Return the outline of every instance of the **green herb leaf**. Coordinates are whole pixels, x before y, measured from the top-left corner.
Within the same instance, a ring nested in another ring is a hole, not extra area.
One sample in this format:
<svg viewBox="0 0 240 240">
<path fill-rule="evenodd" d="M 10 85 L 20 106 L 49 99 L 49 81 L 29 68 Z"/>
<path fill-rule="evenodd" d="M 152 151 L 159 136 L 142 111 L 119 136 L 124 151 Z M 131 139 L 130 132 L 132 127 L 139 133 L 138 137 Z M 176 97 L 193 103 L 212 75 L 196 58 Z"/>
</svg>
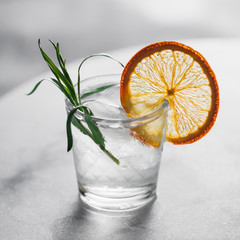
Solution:
<svg viewBox="0 0 240 240">
<path fill-rule="evenodd" d="M 106 153 L 117 165 L 120 165 L 120 161 L 115 157 L 113 156 L 111 152 L 110 152 L 104 148 L 104 149 L 101 150 Z"/>
<path fill-rule="evenodd" d="M 74 106 L 75 102 L 71 95 L 71 93 L 69 91 L 60 81 L 53 78 L 51 78 L 51 79 L 63 93 L 69 100 Z"/>
<path fill-rule="evenodd" d="M 79 104 L 81 104 L 80 88 L 80 70 L 84 62 L 89 59 L 93 57 L 99 56 L 104 57 L 110 58 L 111 59 L 117 62 L 118 63 L 124 68 L 124 65 L 119 61 L 113 58 L 111 55 L 103 53 L 97 53 L 99 54 L 94 54 L 90 55 L 83 59 L 78 68 L 78 85 L 77 83 L 78 89 L 78 96 Z"/>
<path fill-rule="evenodd" d="M 110 84 L 112 85 L 108 85 L 100 87 L 91 92 L 83 93 L 85 94 L 81 95 L 81 99 L 82 99 L 93 94 L 103 91 L 108 88 L 112 87 L 114 84 Z"/>
<path fill-rule="evenodd" d="M 65 66 L 66 62 L 67 61 L 64 61 L 60 53 L 59 44 L 60 43 L 55 44 L 50 40 L 49 40 L 52 44 L 54 47 L 55 48 L 58 61 L 63 73 L 68 81 L 69 81 L 71 85 L 73 85 L 70 77 Z"/>
<path fill-rule="evenodd" d="M 34 93 L 42 82 L 46 80 L 47 79 L 43 79 L 39 81 L 34 87 L 31 91 L 32 92 L 27 93 L 26 95 L 28 96 Z"/>
<path fill-rule="evenodd" d="M 51 80 L 53 81 L 51 81 L 48 79 L 43 79 L 39 81 L 34 87 L 31 91 L 32 92 L 27 93 L 26 95 L 28 96 L 34 93 L 43 81 L 48 81 L 54 84 L 58 87 L 59 87 L 59 84 L 56 80 L 52 79 Z"/>
<path fill-rule="evenodd" d="M 78 103 L 74 88 L 73 84 L 71 83 L 57 67 L 44 51 L 42 49 L 40 43 L 40 38 L 38 42 L 39 48 L 40 50 L 44 59 L 48 65 L 50 69 L 57 79 L 57 80 L 62 81 L 62 82 L 67 88 L 71 94 L 71 95 L 74 100 L 77 106 L 78 104 Z"/>
<path fill-rule="evenodd" d="M 74 107 L 69 113 L 67 119 L 66 127 L 67 133 L 68 144 L 67 151 L 70 151 L 72 147 L 73 143 L 72 133 L 71 126 L 72 120 L 76 111 L 79 109 L 82 109 L 82 106 L 76 106 L 78 107 Z M 77 123 L 78 127 L 82 133 L 89 136 L 90 136 L 93 140 L 91 132 L 85 127 L 83 125 L 80 121 L 78 122 Z"/>
<path fill-rule="evenodd" d="M 111 154 L 105 147 L 105 141 L 103 136 L 96 123 L 92 118 L 93 114 L 91 110 L 87 107 L 81 105 L 81 98 L 84 98 L 90 95 L 104 90 L 112 86 L 113 85 L 108 85 L 100 87 L 93 91 L 83 94 L 83 96 L 80 96 L 80 69 L 83 63 L 88 59 L 92 57 L 99 56 L 103 56 L 108 57 L 118 62 L 124 67 L 120 62 L 116 60 L 108 54 L 94 54 L 89 56 L 82 61 L 78 69 L 78 97 L 71 79 L 66 68 L 66 60 L 63 59 L 60 53 L 59 43 L 56 44 L 49 40 L 55 48 L 56 54 L 60 69 L 56 66 L 46 53 L 42 50 L 40 43 L 40 38 L 38 44 L 40 51 L 44 59 L 52 72 L 56 78 L 50 78 L 51 82 L 57 86 L 66 97 L 70 101 L 74 107 L 69 113 L 67 119 L 66 126 L 68 146 L 67 145 L 67 150 L 70 151 L 73 145 L 73 141 L 71 125 L 73 124 L 76 127 L 84 134 L 88 136 L 98 145 L 100 149 L 108 155 L 116 164 L 120 163 L 118 159 Z M 74 115 L 78 109 L 84 114 L 85 125 Z M 43 79 L 36 84 L 32 90 L 26 95 L 30 95 L 34 93 L 42 82 L 49 79 Z"/>
<path fill-rule="evenodd" d="M 70 151 L 73 145 L 73 139 L 72 134 L 71 123 L 72 123 L 78 128 L 79 128 L 82 133 L 89 136 L 100 148 L 103 152 L 107 154 L 115 163 L 119 165 L 121 163 L 120 162 L 117 158 L 113 156 L 111 152 L 108 151 L 105 147 L 104 139 L 103 136 L 95 123 L 92 121 L 90 116 L 93 115 L 93 114 L 90 109 L 84 106 L 77 106 L 70 111 L 68 115 L 67 122 L 66 126 L 67 130 L 68 146 L 67 150 Z M 79 120 L 74 117 L 74 115 L 77 110 L 84 110 L 85 118 L 85 120 L 90 129 L 91 133 L 89 131 Z"/>
<path fill-rule="evenodd" d="M 88 126 L 92 133 L 93 137 L 94 140 L 96 144 L 97 144 L 101 147 L 105 148 L 104 138 L 97 125 L 92 119 L 91 116 L 94 114 L 91 112 L 92 111 L 88 109 L 84 106 L 82 106 L 83 110 L 85 114 L 85 120 Z"/>
</svg>

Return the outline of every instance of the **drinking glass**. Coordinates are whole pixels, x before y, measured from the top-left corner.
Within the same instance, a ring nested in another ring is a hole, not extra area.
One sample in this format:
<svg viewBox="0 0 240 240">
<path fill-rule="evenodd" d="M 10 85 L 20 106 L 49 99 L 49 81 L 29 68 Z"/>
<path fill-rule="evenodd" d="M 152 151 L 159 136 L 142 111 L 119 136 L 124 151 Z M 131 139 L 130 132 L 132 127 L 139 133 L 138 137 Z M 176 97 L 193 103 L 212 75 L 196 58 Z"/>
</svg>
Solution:
<svg viewBox="0 0 240 240">
<path fill-rule="evenodd" d="M 85 205 L 97 210 L 112 211 L 129 211 L 140 208 L 152 202 L 156 199 L 156 189 L 160 163 L 164 140 L 168 106 L 166 99 L 158 108 L 144 116 L 136 118 L 128 118 L 120 103 L 120 74 L 98 76 L 87 79 L 81 81 L 81 96 L 85 93 L 93 91 L 101 86 L 112 85 L 103 91 L 90 95 L 82 100 L 82 104 L 90 109 L 95 115 L 90 117 L 96 123 L 104 138 L 106 149 L 121 162 L 118 166 L 105 152 L 103 152 L 100 148 L 89 136 L 85 135 L 76 127 L 72 124 L 73 144 L 72 149 L 74 160 L 80 198 Z M 155 122 L 156 123 L 160 145 L 156 147 L 143 143 L 140 138 L 134 137 L 136 128 L 147 127 Z M 73 117 L 84 122 L 84 113 L 77 111 Z M 68 112 L 74 107 L 67 99 L 66 102 L 66 108 Z"/>
</svg>

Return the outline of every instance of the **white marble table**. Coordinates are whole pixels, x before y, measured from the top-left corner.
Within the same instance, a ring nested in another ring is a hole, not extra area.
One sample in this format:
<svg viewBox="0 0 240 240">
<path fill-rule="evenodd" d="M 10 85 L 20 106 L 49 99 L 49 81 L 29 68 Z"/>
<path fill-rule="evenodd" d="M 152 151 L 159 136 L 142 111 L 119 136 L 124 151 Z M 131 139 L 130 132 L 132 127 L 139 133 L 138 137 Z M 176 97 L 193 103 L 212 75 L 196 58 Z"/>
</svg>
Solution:
<svg viewBox="0 0 240 240">
<path fill-rule="evenodd" d="M 240 80 L 239 73 L 240 39 L 200 39 L 198 40 L 183 40 L 182 42 L 191 46 L 203 54 L 209 62 L 216 74 L 219 83 L 220 93 L 220 109 L 217 121 L 211 132 L 203 139 L 193 144 L 184 146 L 176 146 L 165 144 L 158 185 L 158 200 L 148 209 L 144 209 L 140 212 L 126 215 L 114 216 L 93 213 L 84 209 L 79 201 L 72 157 L 71 153 L 66 153 L 65 114 L 63 97 L 54 86 L 47 82 L 40 87 L 37 93 L 29 97 L 25 95 L 37 81 L 45 77 L 51 76 L 50 71 L 35 78 L 5 95 L 0 100 L 0 230 L 0 239 L 19 240 L 36 239 L 53 240 L 87 239 L 91 240 L 102 239 L 147 239 L 152 240 L 189 239 L 240 239 L 240 145 L 239 141 L 240 131 Z M 83 77 L 96 74 L 118 72 L 122 71 L 118 66 L 99 58 L 87 64 L 83 72 Z M 125 63 L 135 51 L 143 46 L 136 46 L 128 49 L 121 49 L 110 53 L 120 60 Z M 79 61 L 69 64 L 70 73 L 75 77 Z"/>
</svg>

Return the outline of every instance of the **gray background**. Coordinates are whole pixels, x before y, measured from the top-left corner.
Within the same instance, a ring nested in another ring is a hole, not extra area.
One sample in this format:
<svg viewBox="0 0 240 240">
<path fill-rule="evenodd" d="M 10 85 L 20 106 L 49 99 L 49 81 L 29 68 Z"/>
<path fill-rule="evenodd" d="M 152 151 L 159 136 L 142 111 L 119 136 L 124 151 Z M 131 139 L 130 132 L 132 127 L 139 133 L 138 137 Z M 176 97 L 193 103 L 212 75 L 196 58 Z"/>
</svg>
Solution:
<svg viewBox="0 0 240 240">
<path fill-rule="evenodd" d="M 40 55 L 37 45 L 37 39 L 41 38 L 45 50 L 49 51 L 52 46 L 46 42 L 49 39 L 60 42 L 63 55 L 68 62 L 85 56 L 92 53 L 105 52 L 137 44 L 145 44 L 165 40 L 173 40 L 195 38 L 236 37 L 240 36 L 240 30 L 239 26 L 240 20 L 240 1 L 236 0 L 184 0 L 180 1 L 176 0 L 163 1 L 151 0 L 146 1 L 132 0 L 65 0 L 0 0 L 0 96 L 21 83 L 47 70 L 47 68 Z"/>
</svg>

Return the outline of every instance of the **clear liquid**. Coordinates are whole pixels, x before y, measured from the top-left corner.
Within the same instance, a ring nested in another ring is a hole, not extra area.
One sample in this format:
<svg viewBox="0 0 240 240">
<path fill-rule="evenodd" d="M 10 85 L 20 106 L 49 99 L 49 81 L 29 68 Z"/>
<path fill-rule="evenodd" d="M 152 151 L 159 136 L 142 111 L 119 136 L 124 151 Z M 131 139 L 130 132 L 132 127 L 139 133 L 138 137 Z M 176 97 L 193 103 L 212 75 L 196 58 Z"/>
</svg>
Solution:
<svg viewBox="0 0 240 240">
<path fill-rule="evenodd" d="M 137 208 L 151 201 L 156 198 L 155 191 L 161 157 L 162 149 L 144 145 L 138 140 L 133 137 L 129 128 L 119 128 L 115 126 L 117 128 L 107 128 L 99 127 L 104 137 L 106 149 L 121 161 L 119 166 L 105 154 L 89 137 L 82 134 L 79 130 L 74 127 L 73 135 L 74 139 L 73 151 L 78 182 L 79 190 L 83 201 L 94 208 L 117 211 Z M 84 105 L 89 107 L 97 117 L 126 119 L 127 118 L 121 106 L 119 92 L 120 92 L 119 85 L 116 85 L 99 93 L 92 95 L 85 99 L 88 103 Z"/>
</svg>

